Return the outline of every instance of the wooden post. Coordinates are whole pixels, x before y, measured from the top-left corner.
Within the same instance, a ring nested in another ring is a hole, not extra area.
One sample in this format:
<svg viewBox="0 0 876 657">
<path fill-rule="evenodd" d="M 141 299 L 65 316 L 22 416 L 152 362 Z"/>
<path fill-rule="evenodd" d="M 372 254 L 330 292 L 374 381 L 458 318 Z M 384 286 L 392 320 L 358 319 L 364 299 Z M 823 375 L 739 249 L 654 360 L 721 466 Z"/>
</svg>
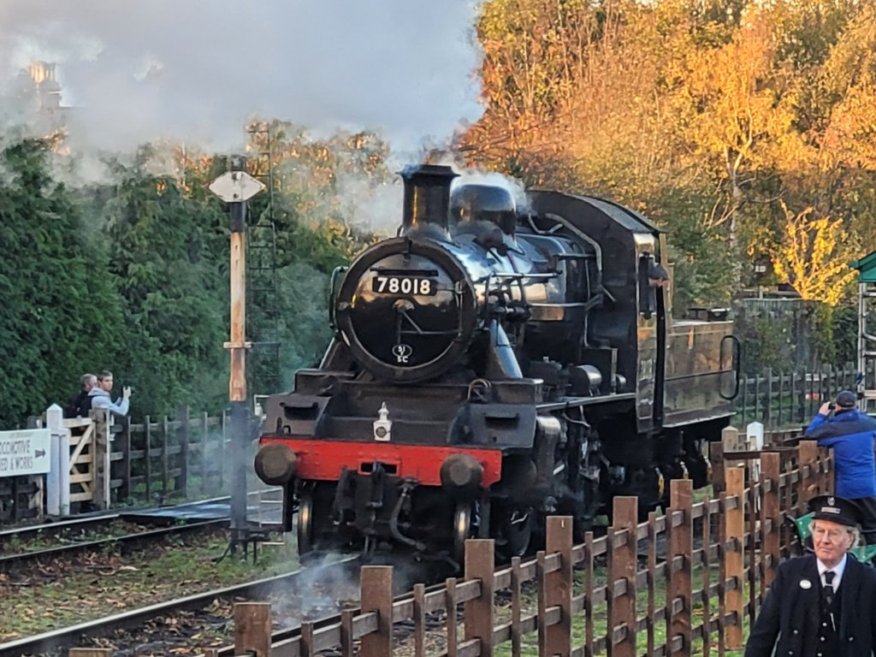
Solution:
<svg viewBox="0 0 876 657">
<path fill-rule="evenodd" d="M 363 636 L 361 642 L 361 657 L 384 657 L 392 654 L 392 607 L 393 599 L 392 588 L 393 568 L 389 566 L 365 566 L 361 568 L 360 589 L 361 609 L 362 613 L 374 612 L 378 613 L 378 628 L 376 632 Z"/>
<path fill-rule="evenodd" d="M 113 652 L 111 648 L 71 648 L 69 651 L 69 657 L 111 657 Z"/>
<path fill-rule="evenodd" d="M 778 453 L 762 453 L 761 457 L 763 501 L 761 508 L 761 525 L 763 533 L 761 556 L 764 563 L 763 578 L 763 589 L 768 588 L 774 578 L 780 557 L 780 530 L 781 520 L 779 487 L 780 481 L 780 457 Z"/>
<path fill-rule="evenodd" d="M 691 654 L 692 646 L 692 599 L 691 556 L 693 543 L 692 538 L 692 508 L 693 496 L 692 481 L 688 479 L 670 481 L 670 507 L 666 517 L 668 526 L 669 542 L 667 558 L 670 575 L 667 593 L 667 603 L 669 615 L 669 631 L 667 637 L 667 646 L 668 654 L 672 654 L 672 641 L 677 637 L 682 640 L 681 654 Z M 683 515 L 679 525 L 675 525 L 677 513 Z"/>
<path fill-rule="evenodd" d="M 480 639 L 480 657 L 491 657 L 493 653 L 493 641 L 494 609 L 493 605 L 494 589 L 494 541 L 490 539 L 469 539 L 465 545 L 465 580 L 478 579 L 481 584 L 481 592 L 479 597 L 465 602 L 464 609 L 465 640 Z"/>
<path fill-rule="evenodd" d="M 147 414 L 144 419 L 144 436 L 145 480 L 145 486 L 146 504 L 152 504 L 151 493 L 152 467 L 151 440 L 151 418 Z"/>
<path fill-rule="evenodd" d="M 798 493 L 798 515 L 806 512 L 809 500 L 818 494 L 818 460 L 819 456 L 817 442 L 812 440 L 801 440 L 798 446 L 797 453 L 798 466 L 800 473 L 800 477 Z"/>
<path fill-rule="evenodd" d="M 206 495 L 208 488 L 208 476 L 209 472 L 208 465 L 208 447 L 209 425 L 209 419 L 207 411 L 202 413 L 201 424 L 201 447 L 200 445 L 201 459 L 200 469 L 201 475 L 201 493 Z"/>
<path fill-rule="evenodd" d="M 736 614 L 736 623 L 727 627 L 725 635 L 728 649 L 733 650 L 742 650 L 743 595 L 745 584 L 743 562 L 744 564 L 745 518 L 745 468 L 727 468 L 724 476 L 727 482 L 726 501 L 735 498 L 737 507 L 730 509 L 725 508 L 721 516 L 721 541 L 724 546 L 724 585 L 729 580 L 733 580 L 735 586 L 724 594 L 724 607 L 728 614 Z M 734 542 L 733 547 L 726 547 L 730 540 Z"/>
<path fill-rule="evenodd" d="M 46 411 L 46 426 L 50 433 L 50 442 L 51 450 L 49 454 L 50 462 L 50 468 L 46 478 L 46 505 L 47 513 L 51 516 L 62 516 L 61 510 L 62 490 L 62 472 L 66 469 L 68 476 L 67 490 L 68 506 L 67 511 L 69 512 L 69 431 L 63 425 L 63 411 L 59 405 L 53 403 Z M 66 443 L 61 439 L 66 438 Z"/>
<path fill-rule="evenodd" d="M 176 479 L 174 489 L 177 494 L 187 495 L 188 471 L 190 431 L 190 416 L 189 407 L 186 406 L 178 410 L 177 418 L 180 423 L 177 435 L 180 451 L 178 459 L 179 465 L 179 474 Z"/>
<path fill-rule="evenodd" d="M 733 427 L 726 427 L 722 432 L 722 440 L 709 443 L 709 458 L 712 469 L 712 485 L 714 494 L 717 495 L 726 490 L 726 483 L 724 479 L 725 458 L 724 454 L 725 450 L 724 445 L 724 433 L 729 430 L 738 434 L 738 431 Z"/>
<path fill-rule="evenodd" d="M 301 623 L 300 629 L 299 650 L 299 657 L 316 657 L 316 652 L 314 649 L 315 640 L 314 633 L 314 623 L 311 621 L 306 621 Z"/>
<path fill-rule="evenodd" d="M 818 460 L 819 466 L 819 489 L 821 494 L 835 493 L 834 486 L 834 472 L 835 466 L 832 453 L 826 448 L 818 447 L 819 456 Z"/>
<path fill-rule="evenodd" d="M 569 516 L 549 516 L 547 521 L 546 552 L 551 553 L 558 552 L 561 556 L 561 566 L 559 570 L 548 573 L 546 579 L 545 603 L 549 607 L 558 605 L 561 609 L 561 618 L 559 623 L 547 627 L 543 635 L 543 643 L 540 647 L 540 654 L 564 657 L 569 657 L 571 653 L 571 612 L 573 581 L 572 555 L 573 541 L 573 518 Z"/>
<path fill-rule="evenodd" d="M 341 644 L 341 657 L 353 657 L 355 651 L 353 625 L 355 612 L 351 609 L 346 609 L 341 612 L 340 632 Z"/>
<path fill-rule="evenodd" d="M 131 419 L 127 414 L 122 420 L 121 444 L 122 460 L 120 467 L 122 483 L 119 492 L 119 501 L 126 501 L 131 495 L 131 451 L 132 447 L 131 434 Z"/>
<path fill-rule="evenodd" d="M 415 657 L 425 657 L 426 620 L 425 609 L 425 601 L 426 589 L 425 584 L 421 583 L 414 584 L 413 595 L 413 618 L 415 630 L 414 639 L 414 651 Z"/>
<path fill-rule="evenodd" d="M 169 482 L 169 422 L 168 417 L 165 415 L 163 419 L 162 428 L 162 450 L 161 454 L 162 460 L 162 492 L 161 503 L 163 504 L 168 494 Z"/>
<path fill-rule="evenodd" d="M 234 637 L 235 654 L 240 655 L 248 654 L 254 657 L 271 657 L 272 631 L 270 603 L 248 602 L 234 604 L 234 622 L 235 626 Z"/>
<path fill-rule="evenodd" d="M 608 617 L 608 656 L 613 657 L 636 657 L 636 586 L 637 556 L 637 524 L 638 519 L 637 498 L 618 496 L 613 500 L 613 524 L 608 533 L 608 569 L 609 573 L 607 585 Z M 613 547 L 613 540 L 615 533 L 626 531 L 628 539 L 623 547 Z M 626 580 L 626 592 L 617 598 L 613 596 L 614 583 L 619 580 Z M 627 630 L 624 638 L 615 644 L 614 638 L 615 630 L 624 625 Z"/>
<path fill-rule="evenodd" d="M 95 421 L 95 427 L 92 445 L 92 502 L 97 509 L 107 509 L 110 505 L 110 487 L 111 483 L 110 462 L 110 429 L 112 418 L 110 410 L 99 409 L 92 412 L 92 417 Z"/>
</svg>

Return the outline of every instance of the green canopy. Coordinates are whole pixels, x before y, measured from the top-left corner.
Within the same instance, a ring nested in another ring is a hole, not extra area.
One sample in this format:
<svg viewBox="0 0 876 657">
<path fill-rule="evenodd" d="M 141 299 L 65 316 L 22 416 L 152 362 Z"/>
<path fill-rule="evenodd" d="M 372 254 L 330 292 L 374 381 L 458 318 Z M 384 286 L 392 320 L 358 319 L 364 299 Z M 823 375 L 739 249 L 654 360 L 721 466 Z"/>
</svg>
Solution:
<svg viewBox="0 0 876 657">
<path fill-rule="evenodd" d="M 861 283 L 876 283 L 876 250 L 858 261 L 851 262 L 850 266 L 860 272 L 859 281 Z"/>
</svg>

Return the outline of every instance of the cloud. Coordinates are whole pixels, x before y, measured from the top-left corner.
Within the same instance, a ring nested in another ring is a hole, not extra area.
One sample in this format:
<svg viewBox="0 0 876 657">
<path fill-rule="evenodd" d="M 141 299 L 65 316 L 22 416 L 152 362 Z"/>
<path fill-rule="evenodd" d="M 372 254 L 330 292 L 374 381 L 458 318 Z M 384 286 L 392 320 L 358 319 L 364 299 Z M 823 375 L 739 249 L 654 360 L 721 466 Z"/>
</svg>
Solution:
<svg viewBox="0 0 876 657">
<path fill-rule="evenodd" d="M 79 107 L 73 114 L 93 145 L 121 150 L 157 138 L 181 139 L 216 148 L 231 148 L 243 142 L 243 123 L 254 115 L 289 120 L 317 131 L 372 129 L 378 131 L 398 151 L 415 151 L 423 141 L 445 143 L 461 123 L 475 121 L 480 115 L 478 69 L 481 55 L 474 32 L 478 0 L 445 0 L 441 2 L 322 0 L 260 0 L 256 3 L 227 0 L 2 0 L 0 10 L 0 88 L 7 87 L 27 64 L 38 59 L 57 63 L 64 104 Z"/>
</svg>

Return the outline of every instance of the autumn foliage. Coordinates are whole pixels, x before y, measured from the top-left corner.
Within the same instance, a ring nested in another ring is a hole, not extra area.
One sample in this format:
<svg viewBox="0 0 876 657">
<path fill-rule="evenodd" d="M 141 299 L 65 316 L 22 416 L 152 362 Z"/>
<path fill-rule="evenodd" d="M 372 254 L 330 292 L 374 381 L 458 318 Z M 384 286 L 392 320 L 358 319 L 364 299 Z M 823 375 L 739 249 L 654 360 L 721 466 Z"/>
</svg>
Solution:
<svg viewBox="0 0 876 657">
<path fill-rule="evenodd" d="M 857 0 L 649 0 L 487 0 L 477 30 L 484 50 L 483 93 L 486 109 L 483 119 L 464 135 L 461 146 L 469 162 L 501 169 L 535 185 L 557 185 L 618 199 L 655 217 L 671 233 L 682 300 L 728 297 L 752 280 L 754 262 L 771 261 L 777 282 L 789 282 L 805 297 L 836 304 L 848 291 L 852 277 L 844 263 L 876 248 L 876 184 L 876 7 Z"/>
</svg>

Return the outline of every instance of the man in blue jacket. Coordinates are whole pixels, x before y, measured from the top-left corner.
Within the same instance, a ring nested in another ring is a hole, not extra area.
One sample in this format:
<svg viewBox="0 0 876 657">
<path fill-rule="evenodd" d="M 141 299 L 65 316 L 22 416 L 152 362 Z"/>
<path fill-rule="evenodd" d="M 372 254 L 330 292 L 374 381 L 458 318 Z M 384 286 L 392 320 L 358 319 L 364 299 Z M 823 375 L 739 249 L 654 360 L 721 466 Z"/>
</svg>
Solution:
<svg viewBox="0 0 876 657">
<path fill-rule="evenodd" d="M 859 507 L 863 537 L 867 543 L 876 543 L 876 456 L 873 451 L 876 438 L 876 420 L 859 411 L 856 407 L 857 398 L 855 392 L 844 390 L 837 395 L 835 407 L 828 403 L 822 405 L 817 416 L 811 421 L 804 434 L 805 438 L 816 439 L 821 446 L 833 449 L 835 472 L 835 495 L 852 501 Z"/>
</svg>

